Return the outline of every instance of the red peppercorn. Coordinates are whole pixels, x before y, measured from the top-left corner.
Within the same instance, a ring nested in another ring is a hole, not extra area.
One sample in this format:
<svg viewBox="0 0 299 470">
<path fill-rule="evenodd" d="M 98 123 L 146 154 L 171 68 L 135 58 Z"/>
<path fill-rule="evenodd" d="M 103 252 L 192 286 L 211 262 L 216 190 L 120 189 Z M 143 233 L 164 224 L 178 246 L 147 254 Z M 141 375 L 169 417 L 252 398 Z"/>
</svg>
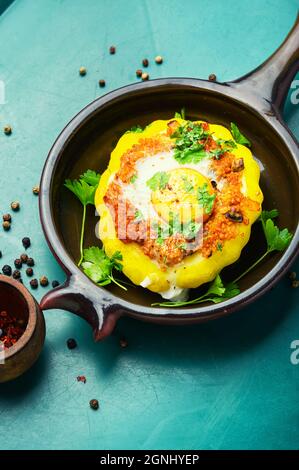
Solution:
<svg viewBox="0 0 299 470">
<path fill-rule="evenodd" d="M 116 50 L 116 47 L 114 46 L 110 46 L 109 51 L 111 55 L 115 54 Z"/>
<path fill-rule="evenodd" d="M 144 67 L 148 67 L 149 63 L 148 59 L 144 58 L 146 59 L 143 59 L 142 64 Z"/>
<path fill-rule="evenodd" d="M 30 277 L 33 276 L 34 272 L 32 268 L 30 267 L 29 266 L 26 270 L 26 275 Z"/>
<path fill-rule="evenodd" d="M 89 403 L 91 408 L 94 410 L 98 410 L 99 406 L 99 404 L 98 400 L 94 399 L 91 399 Z"/>
<path fill-rule="evenodd" d="M 215 74 L 210 74 L 208 78 L 210 80 L 208 81 L 212 81 L 215 82 L 217 78 Z"/>
<path fill-rule="evenodd" d="M 33 279 L 30 281 L 30 285 L 32 289 L 37 289 L 38 285 L 38 281 L 37 279 Z"/>
<path fill-rule="evenodd" d="M 136 75 L 139 79 L 142 75 L 142 70 L 141 69 L 137 69 L 136 71 Z"/>
<path fill-rule="evenodd" d="M 23 335 L 24 331 L 25 331 L 26 325 L 24 321 L 21 322 L 20 319 L 16 318 L 15 316 L 10 314 L 6 311 L 0 311 L 0 339 L 5 349 L 7 349 L 15 344 L 19 338 Z"/>
</svg>

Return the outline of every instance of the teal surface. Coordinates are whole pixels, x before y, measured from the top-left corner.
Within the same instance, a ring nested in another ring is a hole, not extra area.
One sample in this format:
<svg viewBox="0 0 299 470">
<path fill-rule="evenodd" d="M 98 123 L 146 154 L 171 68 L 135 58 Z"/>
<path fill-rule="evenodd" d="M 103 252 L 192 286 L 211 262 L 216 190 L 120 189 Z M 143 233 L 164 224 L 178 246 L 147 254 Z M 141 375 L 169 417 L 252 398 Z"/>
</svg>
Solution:
<svg viewBox="0 0 299 470">
<path fill-rule="evenodd" d="M 0 385 L 0 449 L 113 449 L 146 448 L 213 449 L 299 449 L 299 367 L 290 363 L 290 342 L 299 338 L 299 290 L 291 289 L 288 280 L 284 278 L 277 287 L 252 306 L 226 319 L 203 325 L 180 328 L 149 325 L 126 319 L 121 320 L 115 334 L 102 343 L 94 344 L 89 326 L 74 315 L 61 311 L 46 311 L 47 335 L 45 347 L 38 363 L 24 376 L 12 383 Z M 21 201 L 21 212 L 14 214 L 11 233 L 0 232 L 1 265 L 11 262 L 22 251 L 21 238 L 26 235 L 32 238 L 31 253 L 36 260 L 36 274 L 63 281 L 64 275 L 49 252 L 40 227 L 37 198 L 32 195 L 31 187 L 38 183 L 47 152 L 58 133 L 73 115 L 94 98 L 118 87 L 136 81 L 135 72 L 144 56 L 151 60 L 148 70 L 151 77 L 186 76 L 205 78 L 212 72 L 222 81 L 236 78 L 257 66 L 280 44 L 294 21 L 299 0 L 185 0 L 17 0 L 0 16 L 0 79 L 5 83 L 6 101 L 0 108 L 0 129 L 8 122 L 13 126 L 13 134 L 8 137 L 0 132 L 0 212 L 8 212 L 11 200 Z M 285 119 L 299 138 L 299 106 L 288 102 Z M 71 352 L 66 348 L 65 340 L 75 336 L 79 347 Z M 88 408 L 91 397 L 100 400 L 100 409 L 96 412 Z M 120 349 L 119 336 L 125 336 L 129 344 L 127 349 Z M 158 67 L 152 60 L 158 54 L 164 57 L 164 63 Z M 84 78 L 78 76 L 79 66 L 87 66 L 88 72 Z M 85 385 L 76 381 L 76 376 L 83 374 L 88 378 Z M 118 46 L 114 57 L 107 53 L 111 44 Z M 98 87 L 100 77 L 108 83 L 104 90 Z M 46 289 L 39 287 L 36 297 L 40 299 Z"/>
</svg>

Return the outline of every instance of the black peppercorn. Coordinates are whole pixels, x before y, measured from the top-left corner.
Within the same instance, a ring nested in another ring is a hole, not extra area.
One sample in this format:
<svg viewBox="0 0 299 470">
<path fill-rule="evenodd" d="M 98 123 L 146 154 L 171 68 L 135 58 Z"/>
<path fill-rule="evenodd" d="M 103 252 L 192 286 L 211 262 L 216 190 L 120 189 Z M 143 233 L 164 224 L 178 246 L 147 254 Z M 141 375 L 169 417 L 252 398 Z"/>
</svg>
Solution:
<svg viewBox="0 0 299 470">
<path fill-rule="evenodd" d="M 11 276 L 12 272 L 12 268 L 8 265 L 4 265 L 2 268 L 2 271 L 4 275 Z"/>
<path fill-rule="evenodd" d="M 0 258 L 2 258 L 2 251 L 0 249 Z"/>
<path fill-rule="evenodd" d="M 20 208 L 20 203 L 17 201 L 13 201 L 11 204 L 11 209 L 14 211 L 18 211 Z"/>
<path fill-rule="evenodd" d="M 109 51 L 111 55 L 115 54 L 116 50 L 116 47 L 114 46 L 110 46 Z"/>
<path fill-rule="evenodd" d="M 29 258 L 28 256 L 27 262 L 27 266 L 33 267 L 35 264 L 33 258 Z"/>
<path fill-rule="evenodd" d="M 24 253 L 25 254 L 21 254 L 20 258 L 22 262 L 22 263 L 26 264 L 28 259 L 28 255 Z"/>
<path fill-rule="evenodd" d="M 212 81 L 215 82 L 217 78 L 215 74 L 210 74 L 208 78 L 210 80 L 208 81 Z"/>
<path fill-rule="evenodd" d="M 52 287 L 55 288 L 59 286 L 60 284 L 57 280 L 53 280 L 52 283 Z"/>
<path fill-rule="evenodd" d="M 126 348 L 128 345 L 128 343 L 126 339 L 125 338 L 121 338 L 119 343 L 120 343 L 121 348 Z"/>
<path fill-rule="evenodd" d="M 48 286 L 49 282 L 47 277 L 46 276 L 42 276 L 40 279 L 40 285 L 44 287 Z"/>
<path fill-rule="evenodd" d="M 22 239 L 22 243 L 25 249 L 29 248 L 31 244 L 30 238 L 29 237 L 25 237 Z"/>
<path fill-rule="evenodd" d="M 148 67 L 149 63 L 148 59 L 144 58 L 146 59 L 143 59 L 142 64 L 144 67 Z"/>
<path fill-rule="evenodd" d="M 14 279 L 19 279 L 21 276 L 21 274 L 19 270 L 14 270 L 12 276 Z"/>
<path fill-rule="evenodd" d="M 98 410 L 99 406 L 99 404 L 98 400 L 94 399 L 91 399 L 89 403 L 91 408 L 94 410 Z"/>
<path fill-rule="evenodd" d="M 20 269 L 22 266 L 22 260 L 18 258 L 19 259 L 15 259 L 14 262 L 14 264 L 17 269 Z"/>
<path fill-rule="evenodd" d="M 33 279 L 30 281 L 30 285 L 32 289 L 37 289 L 38 285 L 38 281 L 37 279 Z"/>
<path fill-rule="evenodd" d="M 99 86 L 101 87 L 105 87 L 106 83 L 105 80 L 101 79 L 100 81 L 99 79 Z"/>
<path fill-rule="evenodd" d="M 5 220 L 2 224 L 4 230 L 6 231 L 10 230 L 11 226 L 10 222 L 6 221 Z"/>
<path fill-rule="evenodd" d="M 26 270 L 26 275 L 30 277 L 32 277 L 34 273 L 33 269 L 30 267 L 29 266 Z"/>
<path fill-rule="evenodd" d="M 3 221 L 6 221 L 11 222 L 11 215 L 9 214 L 4 214 L 3 217 Z"/>
<path fill-rule="evenodd" d="M 75 349 L 77 347 L 77 343 L 75 339 L 71 338 L 67 340 L 67 345 L 68 349 Z"/>
</svg>

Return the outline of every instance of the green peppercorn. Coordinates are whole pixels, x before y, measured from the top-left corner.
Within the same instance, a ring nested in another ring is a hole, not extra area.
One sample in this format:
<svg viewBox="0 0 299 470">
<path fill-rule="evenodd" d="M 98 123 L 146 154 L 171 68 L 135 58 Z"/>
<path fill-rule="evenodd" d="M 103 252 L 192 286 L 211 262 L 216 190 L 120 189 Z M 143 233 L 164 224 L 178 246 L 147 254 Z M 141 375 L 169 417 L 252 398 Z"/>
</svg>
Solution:
<svg viewBox="0 0 299 470">
<path fill-rule="evenodd" d="M 12 132 L 12 127 L 10 125 L 6 125 L 3 130 L 5 131 L 3 132 L 7 135 L 10 135 Z"/>
<path fill-rule="evenodd" d="M 4 230 L 6 231 L 10 230 L 11 226 L 10 222 L 8 221 L 4 221 L 2 224 Z"/>
<path fill-rule="evenodd" d="M 13 201 L 11 204 L 11 209 L 14 211 L 18 211 L 20 208 L 20 203 L 17 201 Z"/>
<path fill-rule="evenodd" d="M 86 68 L 84 67 L 80 67 L 79 72 L 80 76 L 85 76 L 87 72 Z"/>
<path fill-rule="evenodd" d="M 40 285 L 44 287 L 48 286 L 49 282 L 47 277 L 46 276 L 42 276 L 40 279 Z"/>
</svg>

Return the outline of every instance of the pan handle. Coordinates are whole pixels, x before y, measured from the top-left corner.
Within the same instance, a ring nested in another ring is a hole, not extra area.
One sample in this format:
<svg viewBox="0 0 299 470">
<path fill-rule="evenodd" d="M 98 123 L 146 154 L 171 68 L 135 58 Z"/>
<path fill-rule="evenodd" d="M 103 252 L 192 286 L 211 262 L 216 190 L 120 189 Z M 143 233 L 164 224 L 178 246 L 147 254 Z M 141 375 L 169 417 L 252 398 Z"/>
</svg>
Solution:
<svg viewBox="0 0 299 470">
<path fill-rule="evenodd" d="M 253 71 L 238 79 L 230 83 L 237 87 L 241 86 L 245 92 L 245 88 L 253 94 L 258 96 L 264 103 L 267 102 L 279 113 L 283 106 L 291 83 L 295 75 L 299 69 L 299 12 L 297 18 L 290 32 L 282 44 L 266 61 Z"/>
<path fill-rule="evenodd" d="M 111 334 L 118 320 L 122 314 L 121 307 L 115 304 L 107 291 L 102 290 L 102 292 L 94 286 L 88 289 L 86 286 L 86 280 L 84 283 L 77 275 L 71 275 L 64 284 L 48 292 L 40 301 L 40 306 L 42 310 L 55 309 L 64 309 L 78 315 L 87 321 L 92 327 L 95 341 L 99 341 Z"/>
</svg>

